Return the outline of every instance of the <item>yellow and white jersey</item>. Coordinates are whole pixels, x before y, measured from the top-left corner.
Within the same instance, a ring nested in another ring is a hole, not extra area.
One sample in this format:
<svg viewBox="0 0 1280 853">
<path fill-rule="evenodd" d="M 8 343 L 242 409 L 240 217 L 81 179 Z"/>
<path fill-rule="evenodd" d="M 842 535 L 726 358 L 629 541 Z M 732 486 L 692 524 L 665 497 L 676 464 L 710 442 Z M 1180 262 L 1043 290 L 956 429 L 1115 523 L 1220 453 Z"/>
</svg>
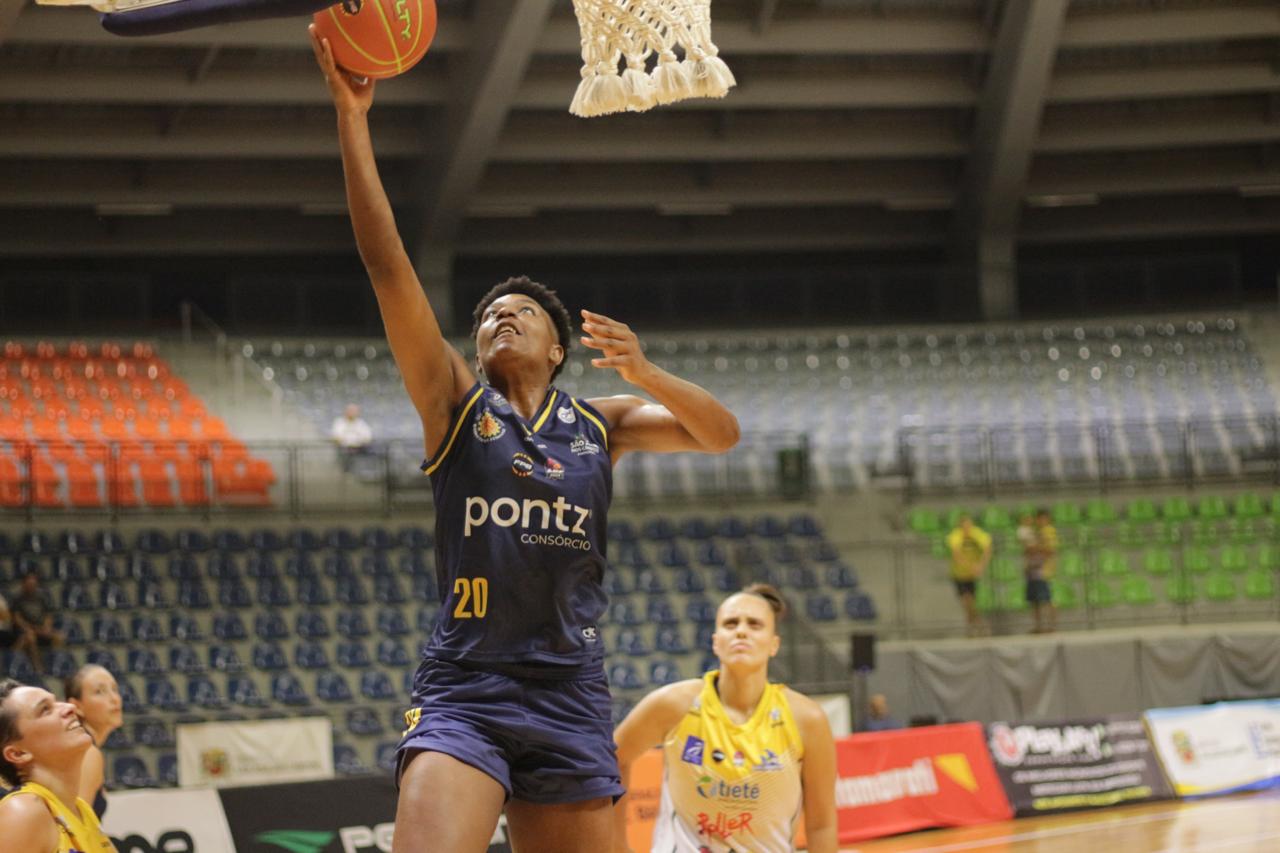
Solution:
<svg viewBox="0 0 1280 853">
<path fill-rule="evenodd" d="M 686 714 L 664 740 L 664 774 L 659 811 L 653 835 L 652 853 L 780 853 L 794 850 L 793 840 L 802 805 L 801 763 L 803 758 L 803 743 L 781 684 L 769 684 L 751 718 L 740 726 L 730 720 L 716 691 L 717 670 L 705 674 L 703 687 Z"/>
<path fill-rule="evenodd" d="M 48 809 L 58 829 L 59 843 L 55 853 L 104 853 L 115 850 L 109 839 L 102 830 L 97 817 L 90 806 L 82 799 L 76 798 L 76 812 L 72 811 L 48 789 L 36 783 L 27 782 L 8 796 L 33 795 L 41 799 Z"/>
</svg>

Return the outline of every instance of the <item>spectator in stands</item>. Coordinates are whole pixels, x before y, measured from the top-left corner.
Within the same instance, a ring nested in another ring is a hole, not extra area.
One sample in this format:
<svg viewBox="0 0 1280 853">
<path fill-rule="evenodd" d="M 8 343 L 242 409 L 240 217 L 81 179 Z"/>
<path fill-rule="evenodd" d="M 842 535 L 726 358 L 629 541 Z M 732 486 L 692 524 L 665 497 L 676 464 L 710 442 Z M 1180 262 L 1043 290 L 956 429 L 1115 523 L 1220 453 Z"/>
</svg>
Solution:
<svg viewBox="0 0 1280 853">
<path fill-rule="evenodd" d="M 49 691 L 7 679 L 0 681 L 0 783 L 17 789 L 0 801 L 0 835 L 3 850 L 27 853 L 66 853 L 73 850 L 88 853 L 108 853 L 115 850 L 89 804 L 77 796 L 83 758 L 93 741 L 70 703 L 59 703 Z"/>
<path fill-rule="evenodd" d="M 19 630 L 27 632 L 35 639 L 28 644 L 31 660 L 37 672 L 43 672 L 43 663 L 40 649 L 51 646 L 60 647 L 63 642 L 63 635 L 53 627 L 54 606 L 48 594 L 40 585 L 38 572 L 30 571 L 23 578 L 19 594 L 15 598 L 12 609 L 15 623 Z"/>
<path fill-rule="evenodd" d="M 718 608 L 712 644 L 720 666 L 701 677 L 664 686 L 640 701 L 613 732 L 623 784 L 630 786 L 631 764 L 657 744 L 663 748 L 665 765 L 662 805 L 654 831 L 653 850 L 707 850 L 707 811 L 741 811 L 731 798 L 716 792 L 753 781 L 766 789 L 769 795 L 753 805 L 750 824 L 723 820 L 718 826 L 715 850 L 751 850 L 769 853 L 794 850 L 793 833 L 797 816 L 804 814 L 810 853 L 836 853 L 837 821 L 835 798 L 836 762 L 831 728 L 822 707 L 808 697 L 768 680 L 768 664 L 781 648 L 776 623 L 786 612 L 778 590 L 758 582 L 726 598 Z M 626 797 L 615 805 L 614 852 L 626 852 Z"/>
<path fill-rule="evenodd" d="M 886 696 L 882 694 L 874 694 L 869 699 L 867 705 L 867 717 L 862 726 L 862 731 L 871 732 L 892 730 L 903 728 L 903 724 L 890 715 Z"/>
<path fill-rule="evenodd" d="M 373 435 L 371 427 L 360 415 L 359 405 L 352 403 L 346 406 L 343 414 L 334 420 L 330 430 L 330 436 L 337 446 L 343 471 L 350 472 L 357 458 L 368 454 L 371 450 Z"/>
<path fill-rule="evenodd" d="M 110 734 L 122 726 L 122 701 L 116 679 L 106 668 L 90 664 L 82 667 L 66 681 L 64 686 L 66 699 L 76 708 L 81 720 L 94 739 L 94 743 L 86 753 L 83 762 L 78 796 L 91 804 L 96 815 L 102 819 L 107 806 L 105 791 L 105 763 L 101 748 Z"/>
<path fill-rule="evenodd" d="M 945 538 L 951 561 L 951 574 L 957 594 L 964 609 L 968 636 L 979 636 L 988 633 L 987 625 L 976 607 L 976 586 L 992 557 L 992 537 L 974 524 L 968 514 L 959 516 L 958 525 Z"/>
<path fill-rule="evenodd" d="M 1052 591 L 1050 583 L 1056 571 L 1058 544 L 1058 537 L 1048 509 L 1040 509 L 1036 515 L 1033 536 L 1025 547 L 1026 599 L 1033 609 L 1033 633 L 1050 633 L 1056 629 L 1056 609 L 1052 601 Z"/>
<path fill-rule="evenodd" d="M 0 649 L 12 648 L 25 653 L 30 657 L 34 655 L 35 636 L 33 632 L 18 627 L 13 614 L 5 597 L 0 594 Z"/>
</svg>

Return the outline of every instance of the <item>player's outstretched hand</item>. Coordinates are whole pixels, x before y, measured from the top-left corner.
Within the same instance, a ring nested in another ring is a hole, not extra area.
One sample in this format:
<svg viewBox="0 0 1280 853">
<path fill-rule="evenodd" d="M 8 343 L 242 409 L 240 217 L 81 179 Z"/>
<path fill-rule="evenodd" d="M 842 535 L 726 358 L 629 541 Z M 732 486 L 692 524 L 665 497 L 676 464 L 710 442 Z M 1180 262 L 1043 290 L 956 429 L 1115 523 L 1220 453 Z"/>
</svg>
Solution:
<svg viewBox="0 0 1280 853">
<path fill-rule="evenodd" d="M 582 327 L 585 334 L 581 339 L 584 346 L 602 352 L 602 357 L 593 358 L 591 362 L 594 367 L 606 369 L 615 369 L 624 381 L 639 385 L 655 368 L 644 355 L 637 335 L 625 324 L 603 315 L 585 310 L 581 312 L 584 320 Z"/>
<path fill-rule="evenodd" d="M 311 43 L 316 59 L 324 75 L 336 108 L 341 112 L 348 111 L 366 113 L 372 105 L 375 81 L 371 78 L 356 77 L 337 66 L 328 39 L 320 37 L 315 24 L 310 24 L 308 30 Z"/>
</svg>

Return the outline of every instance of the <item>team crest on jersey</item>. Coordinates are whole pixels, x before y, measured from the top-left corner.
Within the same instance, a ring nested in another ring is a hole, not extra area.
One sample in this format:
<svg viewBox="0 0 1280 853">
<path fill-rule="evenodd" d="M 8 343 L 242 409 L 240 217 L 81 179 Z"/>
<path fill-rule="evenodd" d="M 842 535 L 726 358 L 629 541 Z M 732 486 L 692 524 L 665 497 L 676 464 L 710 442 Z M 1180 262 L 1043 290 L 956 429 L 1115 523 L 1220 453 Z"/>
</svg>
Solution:
<svg viewBox="0 0 1280 853">
<path fill-rule="evenodd" d="M 531 476 L 535 468 L 533 460 L 529 455 L 522 452 L 518 452 L 513 455 L 512 466 L 512 472 L 518 477 L 525 478 Z"/>
<path fill-rule="evenodd" d="M 745 764 L 745 755 L 740 751 L 735 751 L 733 758 L 733 763 L 735 767 L 742 768 Z"/>
<path fill-rule="evenodd" d="M 770 711 L 769 717 L 770 723 L 770 727 L 777 727 L 783 725 L 781 710 L 777 708 L 775 708 Z"/>
<path fill-rule="evenodd" d="M 560 421 L 566 424 L 572 424 L 576 422 L 577 417 L 572 407 L 564 407 L 557 410 L 557 416 Z"/>
<path fill-rule="evenodd" d="M 487 408 L 475 422 L 473 429 L 474 433 L 479 440 L 486 443 L 495 440 L 505 434 L 506 428 Z"/>
<path fill-rule="evenodd" d="M 503 412 L 509 411 L 510 405 L 503 395 L 499 392 L 495 390 L 490 390 L 486 396 L 490 404 L 496 409 Z"/>
<path fill-rule="evenodd" d="M 545 471 L 545 475 L 548 479 L 555 480 L 563 480 L 565 475 L 564 467 L 557 460 L 548 457 L 546 461 Z"/>
<path fill-rule="evenodd" d="M 771 750 L 766 748 L 760 762 L 752 767 L 752 771 L 779 771 L 783 770 L 783 766 L 778 755 Z"/>
<path fill-rule="evenodd" d="M 598 455 L 600 452 L 600 446 L 580 434 L 571 440 L 570 447 L 571 452 L 578 456 L 591 455 Z"/>
<path fill-rule="evenodd" d="M 696 765 L 701 765 L 703 761 L 703 755 L 705 743 L 702 739 L 693 735 L 689 735 L 684 745 L 681 758 L 684 762 Z"/>
</svg>

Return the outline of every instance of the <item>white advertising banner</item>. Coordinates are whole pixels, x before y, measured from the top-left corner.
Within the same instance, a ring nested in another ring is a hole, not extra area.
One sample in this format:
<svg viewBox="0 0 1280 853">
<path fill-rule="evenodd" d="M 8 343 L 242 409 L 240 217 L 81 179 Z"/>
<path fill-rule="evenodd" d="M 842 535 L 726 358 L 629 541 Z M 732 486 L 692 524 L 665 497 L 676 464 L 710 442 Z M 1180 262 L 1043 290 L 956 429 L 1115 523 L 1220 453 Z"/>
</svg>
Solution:
<svg viewBox="0 0 1280 853">
<path fill-rule="evenodd" d="M 258 785 L 333 778 L 332 723 L 326 718 L 309 717 L 298 719 L 188 724 L 176 726 L 179 783 L 182 787 Z"/>
<path fill-rule="evenodd" d="M 144 790 L 116 792 L 109 795 L 109 806 L 104 819 L 104 829 L 113 840 L 118 853 L 231 853 L 235 850 L 228 824 L 218 793 L 211 789 L 198 790 Z"/>
<path fill-rule="evenodd" d="M 816 701 L 826 714 L 834 737 L 838 738 L 850 735 L 852 731 L 852 726 L 850 700 L 848 694 L 824 694 L 811 697 Z"/>
<path fill-rule="evenodd" d="M 1150 710 L 1145 715 L 1151 738 L 1165 771 L 1179 796 L 1201 796 L 1264 787 L 1280 783 L 1280 701 L 1223 702 L 1213 705 Z"/>
</svg>

